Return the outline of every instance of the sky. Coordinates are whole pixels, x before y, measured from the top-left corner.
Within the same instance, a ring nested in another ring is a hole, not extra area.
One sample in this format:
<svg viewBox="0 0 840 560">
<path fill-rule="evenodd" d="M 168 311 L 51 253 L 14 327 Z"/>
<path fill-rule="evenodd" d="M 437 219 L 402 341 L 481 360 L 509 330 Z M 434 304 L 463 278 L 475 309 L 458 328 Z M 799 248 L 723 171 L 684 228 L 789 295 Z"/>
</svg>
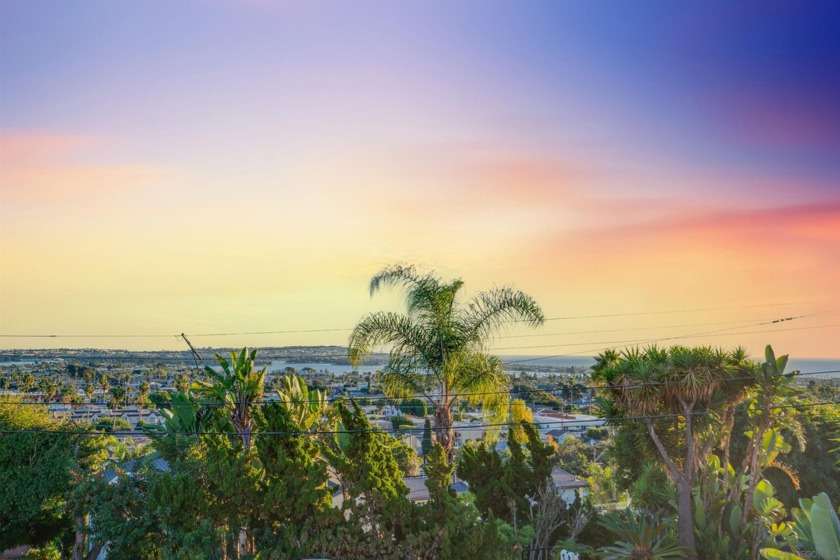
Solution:
<svg viewBox="0 0 840 560">
<path fill-rule="evenodd" d="M 743 346 L 758 357 L 766 344 L 799 358 L 840 358 L 840 5 L 836 2 L 259 2 L 1 1 L 0 15 L 0 348 L 85 347 L 144 349 L 183 348 L 175 334 L 187 332 L 196 346 L 346 344 L 349 330 L 367 312 L 400 309 L 399 294 L 368 295 L 369 277 L 393 262 L 412 263 L 465 282 L 465 295 L 509 284 L 534 296 L 550 319 L 539 331 L 514 328 L 490 347 L 503 354 L 589 355 L 606 347 L 648 342 Z M 47 333 L 71 337 L 20 338 Z"/>
</svg>

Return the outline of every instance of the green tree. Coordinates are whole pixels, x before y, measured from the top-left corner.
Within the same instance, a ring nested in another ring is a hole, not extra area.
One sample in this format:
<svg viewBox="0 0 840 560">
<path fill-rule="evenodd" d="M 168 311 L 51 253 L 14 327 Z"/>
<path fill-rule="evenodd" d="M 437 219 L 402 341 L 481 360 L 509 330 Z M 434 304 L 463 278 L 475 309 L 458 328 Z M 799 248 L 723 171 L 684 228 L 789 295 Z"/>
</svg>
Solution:
<svg viewBox="0 0 840 560">
<path fill-rule="evenodd" d="M 400 404 L 399 408 L 402 413 L 406 415 L 410 415 L 424 417 L 428 414 L 426 403 L 423 399 L 413 398 L 411 399 L 404 399 Z"/>
<path fill-rule="evenodd" d="M 170 393 L 166 391 L 161 391 L 150 394 L 149 399 L 150 401 L 156 408 L 161 409 L 168 408 L 172 398 Z"/>
<path fill-rule="evenodd" d="M 189 390 L 192 383 L 191 379 L 189 375 L 185 373 L 182 373 L 176 377 L 175 384 L 176 390 L 179 392 L 185 393 Z"/>
<path fill-rule="evenodd" d="M 295 421 L 289 408 L 280 403 L 274 403 L 262 407 L 256 417 L 258 430 L 255 439 L 255 447 L 263 469 L 259 482 L 259 519 L 257 523 L 258 539 L 266 549 L 271 549 L 274 554 L 292 555 L 295 549 L 295 542 L 318 527 L 321 513 L 330 506 L 330 494 L 327 488 L 327 466 L 320 458 L 320 445 L 309 435 L 294 433 L 303 431 L 303 427 Z M 289 431 L 289 435 L 279 436 L 273 434 Z M 259 432 L 272 432 L 264 436 Z"/>
<path fill-rule="evenodd" d="M 326 392 L 318 389 L 310 389 L 303 378 L 292 373 L 282 377 L 281 386 L 277 390 L 280 405 L 287 410 L 292 420 L 299 430 L 307 431 L 320 424 L 328 409 Z"/>
<path fill-rule="evenodd" d="M 416 451 L 404 441 L 399 439 L 391 438 L 393 440 L 389 443 L 391 452 L 397 462 L 400 469 L 404 476 L 418 476 L 420 473 L 420 463 Z"/>
<path fill-rule="evenodd" d="M 246 451 L 250 451 L 251 447 L 252 430 L 251 421 L 253 404 L 262 397 L 266 368 L 257 371 L 254 366 L 256 355 L 256 349 L 249 352 L 244 347 L 239 354 L 232 352 L 230 362 L 218 354 L 214 355 L 222 370 L 221 374 L 206 365 L 205 372 L 213 382 L 199 382 L 194 385 L 194 392 L 207 400 L 209 405 L 217 408 L 217 416 L 231 423 L 241 439 L 243 447 Z"/>
<path fill-rule="evenodd" d="M 793 386 L 794 376 L 784 374 L 788 359 L 787 355 L 776 358 L 773 349 L 768 345 L 765 350 L 765 361 L 759 368 L 755 377 L 755 395 L 747 415 L 750 436 L 744 458 L 739 469 L 736 479 L 744 476 L 748 472 L 757 475 L 766 459 L 763 455 L 765 435 L 782 427 L 792 430 L 801 448 L 805 447 L 804 435 L 795 410 L 786 406 L 793 402 L 789 399 L 796 393 Z M 746 504 L 752 503 L 753 494 L 760 479 L 759 476 L 750 476 L 745 499 Z M 750 508 L 744 508 L 742 522 L 746 523 Z M 733 486 L 731 492 L 733 497 L 739 490 Z"/>
<path fill-rule="evenodd" d="M 433 447 L 433 440 L 430 419 L 426 419 L 424 424 L 423 437 L 422 435 L 421 447 L 424 458 L 428 456 L 431 451 Z"/>
<path fill-rule="evenodd" d="M 533 423 L 533 415 L 531 410 L 527 405 L 525 401 L 521 399 L 513 399 L 510 404 L 508 419 L 509 424 L 520 424 L 523 422 Z M 524 441 L 525 436 L 523 429 L 520 425 L 515 425 L 512 433 L 518 441 Z"/>
<path fill-rule="evenodd" d="M 0 431 L 8 431 L 0 439 L 0 549 L 4 550 L 19 545 L 41 545 L 63 536 L 71 537 L 75 527 L 81 532 L 78 522 L 80 515 L 73 493 L 74 488 L 91 473 L 99 469 L 106 456 L 107 439 L 74 433 L 76 429 L 51 417 L 47 411 L 40 407 L 23 405 L 9 400 L 0 409 Z"/>
<path fill-rule="evenodd" d="M 41 407 L 18 405 L 8 402 L 0 408 L 0 430 L 11 430 L 17 433 L 7 433 L 0 437 L 0 549 L 6 550 L 22 544 L 39 545 L 50 541 L 67 528 L 64 505 L 72 479 L 71 472 L 73 466 L 72 437 L 59 431 L 61 425 Z"/>
<path fill-rule="evenodd" d="M 150 390 L 150 386 L 147 381 L 143 381 L 139 386 L 137 392 L 137 400 L 139 405 L 143 407 L 146 403 L 149 395 Z"/>
<path fill-rule="evenodd" d="M 484 352 L 487 343 L 502 327 L 515 320 L 534 326 L 541 325 L 545 319 L 539 305 L 530 296 L 510 288 L 502 288 L 480 293 L 465 304 L 459 304 L 456 298 L 464 283 L 461 279 L 445 282 L 433 274 L 421 274 L 413 267 L 396 265 L 383 270 L 373 277 L 370 284 L 370 292 L 373 296 L 382 286 L 400 286 L 405 288 L 407 313 L 379 312 L 367 315 L 355 327 L 350 337 L 349 352 L 351 363 L 356 367 L 377 345 L 391 345 L 389 364 L 382 371 L 383 392 L 392 397 L 410 397 L 422 394 L 433 407 L 437 439 L 447 452 L 449 462 L 453 462 L 455 441 L 452 409 L 461 399 L 481 403 L 486 414 L 499 418 L 507 402 L 499 392 L 508 382 L 500 361 Z"/>
<path fill-rule="evenodd" d="M 642 350 L 634 349 L 622 353 L 606 352 L 597 357 L 592 379 L 606 387 L 601 392 L 606 399 L 602 413 L 608 418 L 640 416 L 670 479 L 677 489 L 679 544 L 687 550 L 689 559 L 697 559 L 692 506 L 692 491 L 699 471 L 704 468 L 715 444 L 719 442 L 721 427 L 726 422 L 712 413 L 717 410 L 732 408 L 743 399 L 755 367 L 741 350 L 730 352 L 718 349 L 674 347 L 663 350 L 654 346 Z"/>
<path fill-rule="evenodd" d="M 201 407 L 191 394 L 175 393 L 171 398 L 168 407 L 160 410 L 164 420 L 163 425 L 143 425 L 141 429 L 147 433 L 155 441 L 155 446 L 168 461 L 175 462 L 186 458 L 194 447 L 199 438 L 199 434 L 210 429 L 214 413 L 214 408 Z"/>
<path fill-rule="evenodd" d="M 435 444 L 430 454 L 428 462 L 424 470 L 427 476 L 426 485 L 429 492 L 431 502 L 440 518 L 449 498 L 455 497 L 455 494 L 451 487 L 451 476 L 454 470 L 455 466 L 446 461 L 446 452 L 440 444 Z"/>
<path fill-rule="evenodd" d="M 569 436 L 562 442 L 557 445 L 557 450 L 554 459 L 557 465 L 564 470 L 576 476 L 586 476 L 587 467 L 591 459 L 592 448 L 573 436 Z"/>
<path fill-rule="evenodd" d="M 804 439 L 807 443 L 804 450 L 797 446 L 792 446 L 792 450 L 782 456 L 782 461 L 798 477 L 798 489 L 787 474 L 777 469 L 770 469 L 763 475 L 776 487 L 778 498 L 789 508 L 797 507 L 799 495 L 814 496 L 824 491 L 833 503 L 840 503 L 840 476 L 826 476 L 826 473 L 836 472 L 837 464 L 840 459 L 840 449 L 832 440 L 832 436 L 840 430 L 840 406 L 807 406 L 815 402 L 810 397 L 795 401 L 804 405 L 798 412 L 798 419 L 803 431 Z M 745 431 L 745 416 L 740 414 L 735 426 L 735 432 L 740 433 Z M 786 440 L 796 441 L 796 435 L 785 426 L 780 428 Z M 743 444 L 738 451 L 733 450 L 733 458 L 737 463 L 744 455 Z M 740 438 L 742 445 L 747 438 Z"/>
<path fill-rule="evenodd" d="M 125 386 L 114 386 L 110 388 L 111 394 L 109 398 L 109 406 L 113 409 L 117 408 L 119 404 L 123 403 L 127 398 L 127 392 Z"/>
<path fill-rule="evenodd" d="M 30 374 L 26 374 L 23 378 L 20 384 L 20 388 L 21 392 L 31 392 L 36 386 L 36 381 L 34 375 Z"/>
<path fill-rule="evenodd" d="M 551 458 L 555 450 L 551 445 L 541 442 L 538 431 L 529 423 L 520 424 L 525 433 L 525 450 L 514 435 L 514 426 L 509 427 L 508 438 L 509 457 L 504 458 L 492 447 L 485 443 L 468 442 L 464 447 L 457 465 L 457 475 L 469 483 L 470 490 L 475 496 L 475 505 L 486 519 L 492 515 L 509 522 L 513 522 L 516 515 L 522 520 L 527 519 L 529 511 L 529 498 L 534 499 L 550 480 L 552 468 Z"/>
<path fill-rule="evenodd" d="M 44 402 L 51 402 L 58 393 L 59 391 L 59 385 L 54 380 L 46 378 L 42 378 L 39 384 L 38 388 L 43 394 L 43 398 Z"/>
<path fill-rule="evenodd" d="M 364 522 L 375 523 L 377 515 L 383 511 L 389 501 L 407 495 L 408 490 L 402 480 L 403 474 L 396 460 L 390 450 L 393 437 L 372 428 L 366 416 L 355 401 L 351 401 L 350 408 L 342 402 L 336 403 L 335 408 L 339 420 L 332 438 L 324 446 L 322 451 L 342 487 L 345 498 L 343 507 L 354 512 L 355 516 Z M 364 495 L 363 501 L 358 500 Z"/>
<path fill-rule="evenodd" d="M 415 424 L 410 420 L 404 416 L 400 415 L 393 415 L 391 419 L 392 426 L 394 430 L 399 430 L 404 427 L 413 428 Z"/>
<path fill-rule="evenodd" d="M 140 560 L 156 560 L 161 558 L 160 544 L 165 538 L 152 509 L 148 505 L 148 488 L 154 481 L 154 474 L 145 469 L 139 468 L 129 476 L 120 476 L 110 483 L 98 478 L 87 481 L 83 487 L 88 496 L 91 517 L 96 521 L 94 550 L 100 550 L 107 544 L 107 556 Z"/>
<path fill-rule="evenodd" d="M 127 421 L 121 418 L 107 418 L 103 417 L 96 421 L 92 426 L 93 430 L 102 431 L 106 433 L 111 433 L 119 431 L 130 431 L 132 428 L 131 424 Z"/>
</svg>

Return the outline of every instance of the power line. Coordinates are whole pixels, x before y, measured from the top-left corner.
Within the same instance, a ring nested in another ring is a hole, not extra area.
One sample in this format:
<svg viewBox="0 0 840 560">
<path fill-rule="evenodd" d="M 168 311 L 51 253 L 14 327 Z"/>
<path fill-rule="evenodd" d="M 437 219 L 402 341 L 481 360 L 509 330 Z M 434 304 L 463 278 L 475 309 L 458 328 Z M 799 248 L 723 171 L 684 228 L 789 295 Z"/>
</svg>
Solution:
<svg viewBox="0 0 840 560">
<path fill-rule="evenodd" d="M 591 334 L 636 331 L 665 329 L 668 328 L 682 328 L 687 327 L 744 324 L 744 328 L 753 324 L 771 324 L 791 320 L 795 318 L 812 317 L 838 313 L 840 310 L 830 310 L 830 311 L 815 313 L 795 317 L 760 319 L 761 320 L 749 319 L 695 323 L 690 323 L 663 325 L 640 327 L 630 327 L 611 329 L 600 329 L 580 331 L 572 331 L 545 333 L 532 333 L 512 335 L 501 335 L 497 337 L 501 339 L 516 338 L 529 338 L 555 336 L 565 336 L 583 334 Z"/>
<path fill-rule="evenodd" d="M 840 326 L 840 324 L 831 324 L 829 325 L 819 325 L 804 327 L 796 327 L 781 329 L 770 329 L 754 331 L 732 332 L 723 332 L 735 329 L 746 328 L 753 325 L 742 326 L 702 333 L 698 333 L 666 337 L 656 339 L 653 341 L 662 341 L 675 340 L 708 336 L 716 336 L 781 332 L 795 330 L 806 330 L 822 328 L 828 328 Z M 587 341 L 589 342 L 567 343 L 524 346 L 502 347 L 493 349 L 494 352 L 500 350 L 545 348 L 555 347 L 586 346 L 599 343 L 598 341 Z M 626 340 L 610 341 L 609 344 L 627 344 L 646 343 L 648 339 L 635 339 L 633 340 Z M 600 342 L 605 345 L 608 342 Z"/>
<path fill-rule="evenodd" d="M 544 319 L 548 321 L 558 321 L 597 318 L 608 318 L 653 315 L 690 313 L 714 311 L 763 308 L 822 303 L 834 303 L 835 299 L 827 301 L 799 302 L 772 303 L 759 305 L 686 309 L 603 314 L 551 317 Z M 0 338 L 159 338 L 180 337 L 180 333 L 158 334 L 65 334 L 31 334 L 15 333 L 13 334 L 0 334 Z M 199 333 L 187 333 L 193 337 L 211 337 L 257 335 L 312 333 L 333 332 L 348 332 L 354 330 L 351 328 L 321 328 L 317 329 L 296 329 L 256 331 L 221 332 Z"/>
<path fill-rule="evenodd" d="M 569 343 L 538 345 L 515 346 L 495 348 L 494 351 L 503 350 L 515 350 L 558 347 L 583 346 L 597 343 L 607 345 L 592 351 L 597 351 L 610 348 L 617 344 L 643 344 L 708 336 L 718 336 L 724 333 L 735 335 L 746 334 L 753 334 L 836 327 L 840 324 L 818 325 L 805 327 L 735 332 L 729 333 L 729 331 L 755 326 L 774 324 L 813 316 L 818 314 L 782 318 L 698 333 L 648 339 L 622 340 L 610 341 Z M 79 355 L 67 353 L 66 357 L 72 359 L 129 360 L 160 360 L 161 358 L 157 356 L 144 357 L 140 356 L 123 356 Z M 519 360 L 515 360 L 504 362 L 508 364 L 523 363 L 567 356 L 572 354 L 562 354 L 551 356 L 544 356 Z M 287 356 L 273 356 L 269 359 L 279 359 L 298 358 L 297 354 Z M 186 351 L 170 351 L 183 353 L 190 354 Z M 208 357 L 201 361 L 210 361 Z"/>
<path fill-rule="evenodd" d="M 583 334 L 589 334 L 608 333 L 632 331 L 649 330 L 653 330 L 669 328 L 679 328 L 701 326 L 726 325 L 749 323 L 753 323 L 755 320 L 738 320 L 736 321 L 724 321 L 697 323 L 678 324 L 642 327 L 631 327 L 612 329 L 602 329 L 579 331 L 572 331 L 545 333 L 533 333 L 513 335 L 501 335 L 497 337 L 503 339 L 516 338 L 527 338 L 557 336 L 565 336 Z"/>
<path fill-rule="evenodd" d="M 532 422 L 536 427 L 566 425 L 577 427 L 584 423 L 592 423 L 601 420 L 610 423 L 639 420 L 693 417 L 727 413 L 727 410 L 708 410 L 688 413 L 669 413 L 653 415 L 619 416 L 610 418 L 596 417 L 589 419 L 564 419 Z M 369 433 L 404 434 L 412 430 L 371 428 L 354 430 L 317 430 L 307 431 L 299 430 L 277 431 L 251 431 L 252 437 L 267 436 L 307 436 Z M 27 433 L 32 434 L 44 433 L 52 435 L 58 435 L 139 436 L 149 436 L 150 432 L 133 430 L 118 431 L 107 433 L 101 431 L 83 430 L 51 430 L 43 429 L 0 430 L 0 434 L 6 435 Z M 822 401 L 814 403 L 805 403 L 764 407 L 757 407 L 753 410 L 803 409 L 829 405 L 840 406 L 840 402 Z M 208 435 L 237 436 L 237 432 L 213 431 L 167 431 L 160 435 L 183 435 L 187 436 Z M 456 430 L 472 430 L 480 428 L 519 426 L 520 422 L 502 422 L 500 423 L 488 423 L 465 426 L 452 426 Z M 732 411 L 736 413 L 747 412 L 751 409 L 742 408 Z M 414 428 L 419 433 L 423 428 Z"/>
<path fill-rule="evenodd" d="M 632 341 L 633 344 L 654 344 L 659 342 L 709 336 L 734 335 L 748 334 L 771 333 L 799 330 L 806 330 L 822 328 L 830 328 L 840 326 L 840 324 L 832 324 L 828 325 L 820 325 L 805 327 L 794 327 L 782 329 L 774 329 L 754 331 L 733 332 L 733 333 L 726 332 L 734 329 L 750 327 L 755 325 L 750 325 L 691 334 L 642 340 Z M 615 344 L 619 344 L 623 341 L 605 342 L 599 343 L 606 345 L 586 350 L 579 353 L 570 353 L 513 360 L 506 361 L 505 364 L 519 364 L 571 356 L 587 355 L 593 352 L 599 352 L 613 348 Z M 543 347 L 561 346 L 559 345 L 544 345 Z"/>
<path fill-rule="evenodd" d="M 837 300 L 829 300 L 831 301 L 799 302 L 775 303 L 771 304 L 710 308 L 699 308 L 678 310 L 656 311 L 622 313 L 591 315 L 584 315 L 560 317 L 547 318 L 546 321 L 553 321 L 592 318 L 606 318 L 636 316 L 651 315 L 688 313 L 729 310 L 752 309 L 756 308 L 775 307 L 795 305 L 802 305 L 808 303 L 833 303 Z"/>
<path fill-rule="evenodd" d="M 534 393 L 551 395 L 556 397 L 555 393 L 563 391 L 560 389 L 549 390 L 539 389 L 529 389 L 523 390 L 508 389 L 497 391 L 458 393 L 458 397 L 466 397 L 500 395 L 515 396 Z M 681 384 L 680 380 L 665 380 L 644 383 L 611 385 L 583 385 L 586 390 L 623 389 L 631 389 L 644 387 Z M 390 397 L 386 395 L 375 395 L 371 396 L 337 396 L 331 399 L 327 399 L 327 403 L 346 402 L 357 400 L 387 400 L 400 401 L 402 397 Z M 36 401 L 0 401 L 0 406 L 30 405 L 35 406 L 65 405 L 78 407 L 89 406 L 95 403 L 48 403 Z M 242 404 L 235 402 L 226 402 L 222 403 L 215 401 L 204 402 L 199 401 L 181 403 L 167 402 L 163 408 L 175 406 L 193 406 L 216 407 L 220 408 L 233 404 Z M 794 377 L 840 373 L 840 370 L 823 370 L 808 372 L 793 372 L 780 375 L 784 377 Z M 256 400 L 248 404 L 255 406 L 269 405 L 275 403 L 296 404 L 304 401 L 285 399 Z M 723 383 L 746 380 L 755 380 L 755 376 L 739 376 L 722 379 Z M 148 401 L 141 402 L 136 400 L 128 401 L 119 400 L 122 405 L 148 405 Z M 426 408 L 433 408 L 445 406 L 433 403 L 425 403 Z"/>
</svg>

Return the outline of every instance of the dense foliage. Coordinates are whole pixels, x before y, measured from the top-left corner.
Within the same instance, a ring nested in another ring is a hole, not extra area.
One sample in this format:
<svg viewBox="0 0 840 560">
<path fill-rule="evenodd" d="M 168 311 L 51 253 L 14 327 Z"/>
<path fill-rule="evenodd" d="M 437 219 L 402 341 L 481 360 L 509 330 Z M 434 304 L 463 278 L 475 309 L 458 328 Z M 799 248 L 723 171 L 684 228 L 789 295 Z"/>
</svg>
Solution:
<svg viewBox="0 0 840 560">
<path fill-rule="evenodd" d="M 461 447 L 456 468 L 427 420 L 422 439 L 424 466 L 399 434 L 375 429 L 356 401 L 328 401 L 325 393 L 293 373 L 273 380 L 276 399 L 256 405 L 266 397 L 265 371 L 254 368 L 255 353 L 244 350 L 218 360 L 220 367 L 178 393 L 159 398 L 164 424 L 143 426 L 153 443 L 140 452 L 128 438 L 118 442 L 107 432 L 125 430 L 125 423 L 107 418 L 95 425 L 74 425 L 52 418 L 44 407 L 7 402 L 0 409 L 0 549 L 33 544 L 29 557 L 91 559 L 105 546 L 111 558 L 139 559 L 368 558 L 468 558 L 549 560 L 562 549 L 578 551 L 582 558 L 780 558 L 836 554 L 840 525 L 836 520 L 838 443 L 840 407 L 826 406 L 795 386 L 795 375 L 785 372 L 786 357 L 777 358 L 769 347 L 763 364 L 750 361 L 739 352 L 676 348 L 603 355 L 596 371 L 604 413 L 614 426 L 590 432 L 608 440 L 593 447 L 574 437 L 542 440 L 524 399 L 509 400 L 508 430 L 497 445 L 498 432 Z M 556 465 L 589 481 L 589 495 L 568 505 L 550 477 Z M 681 542 L 681 484 L 687 484 L 693 548 Z M 423 473 L 429 501 L 411 502 L 405 478 Z M 452 484 L 454 473 L 469 484 L 469 492 L 457 495 Z"/>
</svg>

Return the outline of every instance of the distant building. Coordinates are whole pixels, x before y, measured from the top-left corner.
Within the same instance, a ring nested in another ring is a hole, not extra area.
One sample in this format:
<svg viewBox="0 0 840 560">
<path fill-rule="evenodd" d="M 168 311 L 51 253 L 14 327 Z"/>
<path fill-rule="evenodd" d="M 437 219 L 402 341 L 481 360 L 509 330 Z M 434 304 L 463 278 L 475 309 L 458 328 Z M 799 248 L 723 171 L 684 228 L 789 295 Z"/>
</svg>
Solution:
<svg viewBox="0 0 840 560">
<path fill-rule="evenodd" d="M 408 499 L 413 502 L 421 503 L 430 500 L 430 495 L 426 483 L 428 477 L 424 475 L 419 476 L 405 477 L 403 481 L 409 489 Z M 467 492 L 469 488 L 467 483 L 461 480 L 451 483 L 450 487 L 455 493 L 459 495 Z"/>
<path fill-rule="evenodd" d="M 552 481 L 557 489 L 559 495 L 566 503 L 570 505 L 574 503 L 578 495 L 582 498 L 586 496 L 590 487 L 589 483 L 582 479 L 573 475 L 565 470 L 555 467 L 552 471 L 551 475 Z"/>
</svg>

